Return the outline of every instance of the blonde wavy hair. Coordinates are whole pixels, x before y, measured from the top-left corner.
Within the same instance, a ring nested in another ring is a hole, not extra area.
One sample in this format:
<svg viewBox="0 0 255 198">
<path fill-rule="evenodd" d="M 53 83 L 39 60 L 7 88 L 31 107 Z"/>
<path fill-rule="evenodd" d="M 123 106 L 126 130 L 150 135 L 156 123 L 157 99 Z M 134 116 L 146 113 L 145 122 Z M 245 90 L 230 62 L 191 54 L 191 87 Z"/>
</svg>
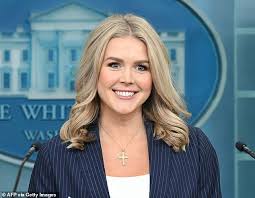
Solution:
<svg viewBox="0 0 255 198">
<path fill-rule="evenodd" d="M 166 49 L 159 36 L 150 24 L 144 18 L 131 14 L 114 15 L 107 18 L 96 27 L 91 33 L 87 41 L 82 57 L 76 83 L 76 101 L 71 110 L 69 118 L 63 125 L 60 132 L 61 139 L 66 142 L 70 142 L 68 148 L 83 150 L 87 142 L 93 141 L 96 138 L 87 130 L 88 126 L 98 118 L 100 110 L 100 100 L 97 91 L 97 87 L 98 79 L 106 48 L 109 41 L 113 38 L 119 37 L 132 36 L 144 42 L 147 47 L 147 51 L 149 59 L 153 85 L 151 95 L 143 105 L 143 114 L 145 118 L 154 122 L 154 136 L 158 139 L 162 139 L 176 151 L 185 150 L 185 146 L 189 143 L 189 132 L 188 127 L 184 120 L 190 115 L 186 108 L 185 103 L 177 92 L 174 86 L 171 78 L 169 57 Z"/>
</svg>

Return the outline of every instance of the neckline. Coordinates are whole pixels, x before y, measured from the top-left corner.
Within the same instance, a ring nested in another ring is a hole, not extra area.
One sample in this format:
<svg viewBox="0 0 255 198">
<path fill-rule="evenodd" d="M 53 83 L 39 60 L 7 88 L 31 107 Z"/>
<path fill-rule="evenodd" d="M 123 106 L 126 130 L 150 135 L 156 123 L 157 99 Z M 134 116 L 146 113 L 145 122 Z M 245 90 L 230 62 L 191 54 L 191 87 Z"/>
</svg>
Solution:
<svg viewBox="0 0 255 198">
<path fill-rule="evenodd" d="M 107 178 L 114 178 L 118 179 L 127 178 L 138 178 L 147 177 L 151 175 L 149 173 L 144 175 L 130 176 L 112 176 L 106 175 Z"/>
</svg>

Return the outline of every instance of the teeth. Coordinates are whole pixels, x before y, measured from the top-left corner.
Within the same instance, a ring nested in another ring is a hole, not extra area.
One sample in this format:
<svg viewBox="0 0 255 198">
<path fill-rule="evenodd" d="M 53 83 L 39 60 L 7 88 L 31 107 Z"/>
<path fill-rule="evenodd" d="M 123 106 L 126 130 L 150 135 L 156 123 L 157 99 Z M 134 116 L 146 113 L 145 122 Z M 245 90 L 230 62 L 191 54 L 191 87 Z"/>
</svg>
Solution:
<svg viewBox="0 0 255 198">
<path fill-rule="evenodd" d="M 119 91 L 115 91 L 116 94 L 120 96 L 133 96 L 134 94 L 134 92 L 127 92 Z"/>
</svg>

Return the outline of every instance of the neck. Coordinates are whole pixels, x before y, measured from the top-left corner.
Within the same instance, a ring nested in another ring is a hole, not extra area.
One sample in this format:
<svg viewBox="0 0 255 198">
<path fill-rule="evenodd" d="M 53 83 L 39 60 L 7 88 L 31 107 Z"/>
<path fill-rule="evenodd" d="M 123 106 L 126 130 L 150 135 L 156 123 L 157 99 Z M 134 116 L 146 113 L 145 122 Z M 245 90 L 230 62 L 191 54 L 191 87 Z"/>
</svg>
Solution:
<svg viewBox="0 0 255 198">
<path fill-rule="evenodd" d="M 112 136 L 117 137 L 129 137 L 134 135 L 137 131 L 137 130 L 144 131 L 144 126 L 142 113 L 141 111 L 135 112 L 131 113 L 133 114 L 125 115 L 113 114 L 109 112 L 105 111 L 101 111 L 100 113 L 100 117 L 99 122 L 108 133 L 111 133 Z"/>
</svg>

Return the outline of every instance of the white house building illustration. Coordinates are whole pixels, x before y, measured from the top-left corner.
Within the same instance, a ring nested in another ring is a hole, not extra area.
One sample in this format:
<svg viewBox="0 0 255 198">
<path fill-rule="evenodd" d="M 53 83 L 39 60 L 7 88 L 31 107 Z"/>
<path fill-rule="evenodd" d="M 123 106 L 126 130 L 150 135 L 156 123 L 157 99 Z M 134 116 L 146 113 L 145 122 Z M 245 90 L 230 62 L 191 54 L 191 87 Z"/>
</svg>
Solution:
<svg viewBox="0 0 255 198">
<path fill-rule="evenodd" d="M 79 59 L 86 40 L 90 31 L 94 29 L 97 24 L 107 16 L 106 14 L 90 9 L 79 3 L 71 3 L 40 13 L 32 13 L 29 19 L 30 29 L 29 31 L 24 30 L 22 26 L 17 26 L 16 31 L 11 33 L 0 32 L 0 97 L 26 97 L 29 99 L 57 99 L 74 98 L 75 76 L 76 69 L 79 63 Z M 178 32 L 171 31 L 167 32 L 159 32 L 160 36 L 168 48 L 170 57 L 172 61 L 172 69 L 176 85 L 183 94 L 185 93 L 185 32 Z"/>
</svg>

